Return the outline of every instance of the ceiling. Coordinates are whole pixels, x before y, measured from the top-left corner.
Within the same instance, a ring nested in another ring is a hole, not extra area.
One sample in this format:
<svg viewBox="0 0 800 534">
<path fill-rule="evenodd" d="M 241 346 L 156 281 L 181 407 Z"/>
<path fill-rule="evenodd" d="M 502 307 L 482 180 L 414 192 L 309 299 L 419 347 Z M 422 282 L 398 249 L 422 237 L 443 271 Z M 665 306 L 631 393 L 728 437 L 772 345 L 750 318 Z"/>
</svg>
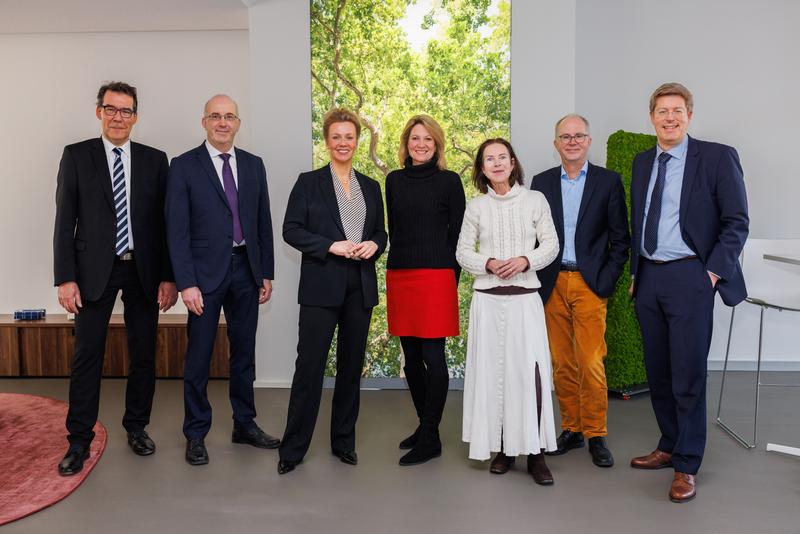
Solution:
<svg viewBox="0 0 800 534">
<path fill-rule="evenodd" d="M 253 0 L 0 0 L 0 34 L 84 32 L 225 30 L 239 30 L 248 28 L 248 4 L 253 4 Z"/>
</svg>

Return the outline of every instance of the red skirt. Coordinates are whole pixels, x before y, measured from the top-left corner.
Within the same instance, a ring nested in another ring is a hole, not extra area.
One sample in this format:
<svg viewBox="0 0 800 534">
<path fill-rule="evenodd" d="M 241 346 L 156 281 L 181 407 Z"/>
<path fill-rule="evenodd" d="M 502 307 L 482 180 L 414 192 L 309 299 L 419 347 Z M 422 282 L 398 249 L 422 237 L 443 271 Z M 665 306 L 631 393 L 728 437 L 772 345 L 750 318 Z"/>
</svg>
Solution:
<svg viewBox="0 0 800 534">
<path fill-rule="evenodd" d="M 387 296 L 387 318 L 389 334 L 396 336 L 409 336 L 425 338 L 435 338 L 459 336 L 458 298 L 456 281 L 453 269 L 389 269 L 386 276 Z"/>
</svg>

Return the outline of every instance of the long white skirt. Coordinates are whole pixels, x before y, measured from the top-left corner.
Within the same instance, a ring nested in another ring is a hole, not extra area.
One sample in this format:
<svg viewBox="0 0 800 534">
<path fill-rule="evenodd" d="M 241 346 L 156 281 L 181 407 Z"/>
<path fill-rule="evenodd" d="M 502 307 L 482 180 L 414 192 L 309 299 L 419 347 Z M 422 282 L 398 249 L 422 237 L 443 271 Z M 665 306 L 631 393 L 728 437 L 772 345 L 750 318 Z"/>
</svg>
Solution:
<svg viewBox="0 0 800 534">
<path fill-rule="evenodd" d="M 502 445 L 505 455 L 539 454 L 542 448 L 549 451 L 557 449 L 552 401 L 552 370 L 542 302 L 538 293 L 506 296 L 474 292 L 471 303 L 463 401 L 463 417 L 462 440 L 470 443 L 469 458 L 477 460 L 490 459 L 490 453 L 500 451 Z M 538 419 L 535 380 L 535 364 L 539 366 L 542 394 L 541 425 Z"/>
</svg>

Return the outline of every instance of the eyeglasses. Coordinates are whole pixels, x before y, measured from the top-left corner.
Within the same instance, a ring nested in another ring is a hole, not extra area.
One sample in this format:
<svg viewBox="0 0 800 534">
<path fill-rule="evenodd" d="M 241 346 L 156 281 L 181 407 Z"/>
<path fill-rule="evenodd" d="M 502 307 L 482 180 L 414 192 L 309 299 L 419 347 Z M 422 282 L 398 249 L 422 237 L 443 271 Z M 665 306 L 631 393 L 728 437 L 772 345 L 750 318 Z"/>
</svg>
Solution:
<svg viewBox="0 0 800 534">
<path fill-rule="evenodd" d="M 104 113 L 106 117 L 113 118 L 118 112 L 123 118 L 127 119 L 131 118 L 136 113 L 133 109 L 129 108 L 118 108 L 112 105 L 103 105 L 102 108 Z"/>
<path fill-rule="evenodd" d="M 568 144 L 573 141 L 579 144 L 583 143 L 590 135 L 583 133 L 578 133 L 573 135 L 565 134 L 559 135 L 558 138 L 563 144 Z"/>
<path fill-rule="evenodd" d="M 223 115 L 218 113 L 212 113 L 205 116 L 206 119 L 215 122 L 219 122 L 223 120 L 227 122 L 233 122 L 239 120 L 239 118 L 236 114 L 228 113 Z"/>
<path fill-rule="evenodd" d="M 659 118 L 666 118 L 671 116 L 677 119 L 682 119 L 687 113 L 686 109 L 682 108 L 666 109 L 668 108 L 659 108 L 654 111 L 655 116 Z"/>
</svg>

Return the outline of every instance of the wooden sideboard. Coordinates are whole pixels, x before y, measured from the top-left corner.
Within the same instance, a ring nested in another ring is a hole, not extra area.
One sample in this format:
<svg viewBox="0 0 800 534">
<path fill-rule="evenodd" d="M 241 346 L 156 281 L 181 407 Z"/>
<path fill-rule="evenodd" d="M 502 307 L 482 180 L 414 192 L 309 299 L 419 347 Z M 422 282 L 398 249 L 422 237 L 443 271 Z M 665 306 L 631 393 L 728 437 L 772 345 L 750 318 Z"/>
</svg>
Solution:
<svg viewBox="0 0 800 534">
<path fill-rule="evenodd" d="M 11 314 L 0 314 L 0 376 L 45 377 L 69 377 L 74 343 L 74 322 L 67 319 L 66 314 L 53 314 L 40 321 L 14 321 Z M 187 316 L 183 314 L 160 314 L 157 334 L 156 357 L 156 376 L 160 378 L 182 378 L 184 358 L 187 344 L 186 325 Z M 122 314 L 113 314 L 109 325 L 106 346 L 103 375 L 107 377 L 127 377 L 128 361 L 127 339 Z M 227 378 L 229 374 L 229 345 L 224 318 L 221 316 L 211 363 L 210 378 Z"/>
</svg>

